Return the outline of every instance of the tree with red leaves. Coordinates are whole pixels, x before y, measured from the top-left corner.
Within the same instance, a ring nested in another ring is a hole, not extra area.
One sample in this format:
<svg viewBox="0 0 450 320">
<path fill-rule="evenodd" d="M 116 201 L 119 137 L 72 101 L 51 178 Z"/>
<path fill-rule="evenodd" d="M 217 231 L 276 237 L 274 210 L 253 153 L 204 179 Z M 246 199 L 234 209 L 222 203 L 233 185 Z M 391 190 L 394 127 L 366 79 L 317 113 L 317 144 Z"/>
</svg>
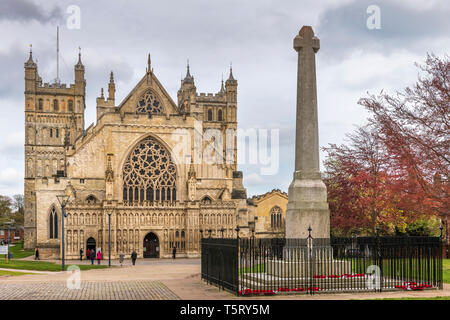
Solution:
<svg viewBox="0 0 450 320">
<path fill-rule="evenodd" d="M 409 87 L 393 96 L 383 93 L 377 96 L 372 95 L 359 101 L 372 115 L 369 120 L 378 133 L 378 138 L 383 142 L 392 158 L 390 169 L 397 175 L 398 192 L 402 193 L 404 208 L 430 215 L 436 214 L 447 220 L 450 206 L 449 198 L 450 152 L 450 61 L 448 56 L 441 59 L 433 55 L 428 55 L 424 65 L 418 65 L 422 73 L 414 86 Z"/>
<path fill-rule="evenodd" d="M 450 115 L 449 110 L 450 106 L 449 79 L 450 63 L 448 57 L 441 59 L 433 55 L 428 55 L 425 64 L 419 67 L 422 73 L 415 85 L 393 96 L 382 92 L 377 96 L 371 95 L 358 101 L 371 113 L 368 125 L 357 129 L 353 134 L 349 135 L 349 145 L 332 145 L 323 149 L 329 154 L 325 162 L 326 172 L 325 182 L 328 188 L 332 228 L 347 233 L 357 229 L 366 233 L 373 234 L 377 225 L 388 231 L 405 224 L 420 219 L 440 216 L 444 222 L 448 220 L 449 209 L 450 129 L 449 125 Z"/>
</svg>

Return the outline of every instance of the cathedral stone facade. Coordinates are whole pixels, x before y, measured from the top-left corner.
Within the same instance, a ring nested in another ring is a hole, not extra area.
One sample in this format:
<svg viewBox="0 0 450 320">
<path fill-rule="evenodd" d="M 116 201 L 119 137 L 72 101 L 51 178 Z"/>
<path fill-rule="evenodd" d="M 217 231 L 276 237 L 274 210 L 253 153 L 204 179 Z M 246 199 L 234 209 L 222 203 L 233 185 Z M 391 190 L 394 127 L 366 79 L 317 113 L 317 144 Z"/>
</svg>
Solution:
<svg viewBox="0 0 450 320">
<path fill-rule="evenodd" d="M 60 258 L 63 214 L 56 195 L 70 195 L 64 222 L 66 258 L 78 258 L 80 249 L 95 248 L 108 257 L 109 231 L 111 235 L 111 256 L 116 259 L 121 251 L 127 256 L 134 250 L 142 257 L 170 257 L 173 247 L 177 247 L 177 255 L 183 257 L 199 257 L 201 236 L 236 237 L 236 226 L 241 225 L 241 236 L 247 232 L 249 209 L 242 181 L 242 172 L 237 171 L 236 142 L 235 131 L 237 127 L 237 83 L 230 68 L 229 77 L 216 94 L 198 93 L 188 65 L 186 77 L 182 81 L 175 103 L 154 74 L 149 55 L 144 75 L 122 102 L 116 103 L 114 75 L 110 73 L 107 99 L 102 91 L 97 101 L 97 121 L 84 130 L 85 92 L 85 70 L 80 54 L 75 69 L 75 84 L 43 83 L 31 53 L 25 65 L 25 240 L 25 248 L 39 248 L 41 258 Z"/>
</svg>

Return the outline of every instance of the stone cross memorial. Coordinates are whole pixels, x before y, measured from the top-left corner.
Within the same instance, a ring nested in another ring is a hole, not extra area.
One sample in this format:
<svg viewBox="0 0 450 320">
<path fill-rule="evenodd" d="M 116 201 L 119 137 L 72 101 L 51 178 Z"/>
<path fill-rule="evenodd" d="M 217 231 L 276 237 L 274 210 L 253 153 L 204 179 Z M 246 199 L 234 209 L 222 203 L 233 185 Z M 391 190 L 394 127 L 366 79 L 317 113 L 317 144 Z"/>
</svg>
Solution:
<svg viewBox="0 0 450 320">
<path fill-rule="evenodd" d="M 288 191 L 288 201 L 286 217 L 286 238 L 308 238 L 308 226 L 312 228 L 312 238 L 330 238 L 330 217 L 327 199 L 327 192 L 326 187 L 321 178 L 319 162 L 318 122 L 315 55 L 320 47 L 320 41 L 314 34 L 313 29 L 309 26 L 303 26 L 298 34 L 294 39 L 294 48 L 298 53 L 297 101 L 296 122 L 295 169 L 293 180 Z"/>
</svg>

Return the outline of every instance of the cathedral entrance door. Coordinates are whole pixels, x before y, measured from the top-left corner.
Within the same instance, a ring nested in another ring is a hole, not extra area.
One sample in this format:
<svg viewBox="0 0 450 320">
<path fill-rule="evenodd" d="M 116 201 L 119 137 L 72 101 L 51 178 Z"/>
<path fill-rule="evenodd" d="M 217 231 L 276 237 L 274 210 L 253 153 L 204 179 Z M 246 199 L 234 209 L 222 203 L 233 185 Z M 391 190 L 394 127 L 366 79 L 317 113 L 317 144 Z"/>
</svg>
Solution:
<svg viewBox="0 0 450 320">
<path fill-rule="evenodd" d="M 91 237 L 87 239 L 86 246 L 86 252 L 87 254 L 87 249 L 89 249 L 89 251 L 94 250 L 95 253 L 96 251 L 96 240 L 93 238 Z"/>
<path fill-rule="evenodd" d="M 159 252 L 160 250 L 158 237 L 153 233 L 151 232 L 145 236 L 143 246 L 143 252 L 144 258 L 159 258 Z"/>
</svg>

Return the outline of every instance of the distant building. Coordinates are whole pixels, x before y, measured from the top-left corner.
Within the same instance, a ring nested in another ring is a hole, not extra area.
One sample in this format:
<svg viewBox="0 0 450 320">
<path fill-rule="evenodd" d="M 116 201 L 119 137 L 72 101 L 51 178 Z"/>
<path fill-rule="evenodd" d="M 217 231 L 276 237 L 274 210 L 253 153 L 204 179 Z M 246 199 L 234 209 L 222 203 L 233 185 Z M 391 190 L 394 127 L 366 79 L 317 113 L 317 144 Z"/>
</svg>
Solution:
<svg viewBox="0 0 450 320">
<path fill-rule="evenodd" d="M 8 228 L 2 227 L 0 229 L 0 244 L 4 244 L 8 243 L 8 239 L 10 239 L 10 243 L 13 243 L 18 242 L 23 240 L 24 236 L 24 231 L 23 227 L 11 227 L 8 232 Z"/>
<path fill-rule="evenodd" d="M 253 222 L 250 220 L 250 224 L 254 223 L 255 229 L 255 237 L 262 238 L 285 237 L 285 221 L 288 198 L 287 194 L 277 189 L 275 189 L 262 195 L 254 196 L 248 200 L 255 206 L 253 210 Z"/>
</svg>

